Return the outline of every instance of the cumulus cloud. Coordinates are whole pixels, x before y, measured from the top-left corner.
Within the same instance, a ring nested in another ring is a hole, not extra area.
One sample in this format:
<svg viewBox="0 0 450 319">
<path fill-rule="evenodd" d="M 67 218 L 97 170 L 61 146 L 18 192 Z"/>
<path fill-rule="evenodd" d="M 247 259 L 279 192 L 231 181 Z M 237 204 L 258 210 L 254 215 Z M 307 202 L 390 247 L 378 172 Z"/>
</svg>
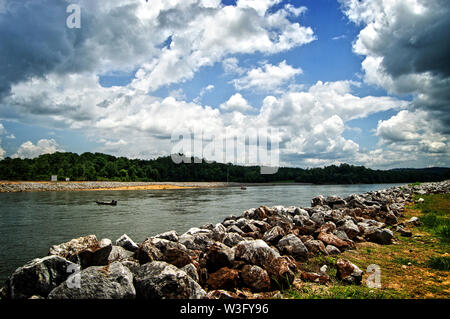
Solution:
<svg viewBox="0 0 450 319">
<path fill-rule="evenodd" d="M 233 81 L 235 88 L 239 90 L 249 89 L 253 89 L 266 92 L 274 91 L 291 80 L 297 75 L 302 73 L 301 68 L 295 68 L 287 64 L 285 60 L 276 65 L 268 64 L 265 64 L 261 67 L 249 70 L 246 75 Z"/>
<path fill-rule="evenodd" d="M 54 139 L 41 139 L 35 145 L 30 141 L 25 142 L 19 147 L 17 151 L 11 158 L 22 158 L 20 159 L 29 158 L 34 158 L 40 155 L 45 154 L 49 154 L 54 153 L 58 151 L 64 151 L 58 144 Z"/>
<path fill-rule="evenodd" d="M 243 113 L 249 111 L 253 111 L 254 109 L 248 102 L 240 93 L 237 93 L 232 96 L 224 103 L 220 105 L 220 109 L 223 111 L 238 111 Z"/>
<path fill-rule="evenodd" d="M 351 21 L 363 27 L 353 45 L 354 52 L 363 56 L 362 68 L 364 72 L 364 79 L 367 83 L 379 86 L 394 94 L 412 94 L 412 101 L 408 108 L 387 120 L 378 122 L 376 134 L 381 139 L 380 144 L 383 148 L 373 150 L 371 155 L 366 159 L 371 163 L 395 163 L 405 158 L 404 153 L 408 152 L 408 160 L 437 165 L 448 165 L 448 157 L 449 153 L 448 136 L 450 132 L 450 63 L 448 57 L 450 53 L 450 43 L 448 39 L 448 31 L 450 27 L 450 2 L 441 0 L 340 0 L 344 12 Z"/>
<path fill-rule="evenodd" d="M 450 95 L 450 44 L 448 40 L 448 31 L 450 27 L 450 2 L 439 0 L 346 0 L 340 0 L 343 10 L 350 20 L 363 26 L 352 48 L 357 53 L 366 57 L 361 65 L 365 73 L 366 82 L 381 86 L 391 93 L 404 94 L 414 94 L 413 107 L 431 112 L 435 118 L 439 118 L 441 122 L 440 130 L 449 133 L 450 115 L 449 111 Z"/>
</svg>

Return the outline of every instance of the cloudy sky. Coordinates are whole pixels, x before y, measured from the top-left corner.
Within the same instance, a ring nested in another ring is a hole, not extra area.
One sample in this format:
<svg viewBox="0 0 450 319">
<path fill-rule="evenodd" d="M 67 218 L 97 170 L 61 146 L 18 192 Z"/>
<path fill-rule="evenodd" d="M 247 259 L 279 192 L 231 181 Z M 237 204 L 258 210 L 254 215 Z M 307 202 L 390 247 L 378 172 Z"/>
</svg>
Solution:
<svg viewBox="0 0 450 319">
<path fill-rule="evenodd" d="M 150 158 L 170 154 L 173 145 L 169 139 L 176 130 L 201 129 L 216 137 L 226 130 L 239 137 L 253 130 L 277 130 L 281 165 L 308 167 L 347 163 L 375 168 L 450 166 L 449 134 L 450 130 L 450 0 L 187 0 L 0 0 L 0 157 L 32 157 L 57 151 L 100 152 L 137 158 Z M 72 12 L 66 10 L 70 4 L 78 4 L 81 10 L 81 28 L 69 28 L 65 22 Z"/>
</svg>

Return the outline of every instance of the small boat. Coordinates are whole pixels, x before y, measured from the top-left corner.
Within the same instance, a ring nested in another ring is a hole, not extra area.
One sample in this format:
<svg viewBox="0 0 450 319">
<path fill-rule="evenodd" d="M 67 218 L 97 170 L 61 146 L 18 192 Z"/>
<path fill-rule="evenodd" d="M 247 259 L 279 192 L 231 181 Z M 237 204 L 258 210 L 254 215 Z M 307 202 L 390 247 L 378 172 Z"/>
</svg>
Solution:
<svg viewBox="0 0 450 319">
<path fill-rule="evenodd" d="M 117 205 L 117 201 L 115 200 L 110 201 L 112 202 L 107 202 L 97 201 L 95 202 L 99 205 L 106 205 L 115 206 Z"/>
<path fill-rule="evenodd" d="M 241 190 L 246 190 L 247 188 L 245 186 L 241 186 Z"/>
</svg>

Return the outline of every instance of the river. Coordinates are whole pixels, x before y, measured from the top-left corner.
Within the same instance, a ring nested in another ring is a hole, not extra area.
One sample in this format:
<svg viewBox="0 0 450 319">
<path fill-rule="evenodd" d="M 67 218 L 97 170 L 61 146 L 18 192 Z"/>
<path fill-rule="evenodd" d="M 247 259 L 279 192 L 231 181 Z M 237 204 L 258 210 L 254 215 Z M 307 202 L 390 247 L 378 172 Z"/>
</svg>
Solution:
<svg viewBox="0 0 450 319">
<path fill-rule="evenodd" d="M 344 196 L 392 187 L 401 184 L 360 184 L 356 185 L 291 185 L 269 186 L 250 186 L 245 190 L 235 187 L 199 189 L 120 191 L 39 192 L 19 193 L 0 193 L 0 284 L 18 267 L 35 258 L 47 255 L 50 246 L 68 241 L 74 238 L 94 233 L 99 238 L 110 238 L 113 242 L 124 233 L 128 234 L 138 245 L 147 237 L 173 229 L 181 234 L 190 228 L 209 223 L 215 224 L 222 221 L 228 215 L 240 215 L 244 210 L 262 205 L 273 206 L 277 205 L 309 207 L 312 197 L 321 194 L 325 196 L 333 195 Z M 96 200 L 109 201 L 113 199 L 119 201 L 117 206 L 97 206 Z"/>
</svg>

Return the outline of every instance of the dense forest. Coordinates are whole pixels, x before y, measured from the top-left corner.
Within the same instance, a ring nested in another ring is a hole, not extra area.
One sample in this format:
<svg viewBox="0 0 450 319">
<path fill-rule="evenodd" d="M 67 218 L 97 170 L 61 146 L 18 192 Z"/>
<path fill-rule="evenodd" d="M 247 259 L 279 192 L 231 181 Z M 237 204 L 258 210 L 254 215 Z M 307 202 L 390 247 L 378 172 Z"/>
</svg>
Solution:
<svg viewBox="0 0 450 319">
<path fill-rule="evenodd" d="M 344 164 L 339 166 L 333 165 L 322 168 L 280 168 L 276 174 L 268 175 L 261 175 L 259 166 L 243 166 L 213 162 L 200 161 L 201 163 L 174 163 L 170 156 L 149 160 L 130 159 L 123 157 L 117 157 L 100 153 L 85 153 L 81 155 L 67 152 L 58 152 L 51 154 L 45 154 L 33 159 L 17 159 L 6 158 L 0 162 L 0 180 L 50 180 L 51 175 L 58 175 L 58 180 L 85 181 L 101 180 L 116 181 L 199 181 L 210 182 L 215 181 L 248 183 L 263 182 L 292 182 L 322 184 L 386 183 L 395 182 L 412 182 L 439 181 L 450 178 L 450 169 L 446 168 L 374 170 L 363 167 Z"/>
</svg>

